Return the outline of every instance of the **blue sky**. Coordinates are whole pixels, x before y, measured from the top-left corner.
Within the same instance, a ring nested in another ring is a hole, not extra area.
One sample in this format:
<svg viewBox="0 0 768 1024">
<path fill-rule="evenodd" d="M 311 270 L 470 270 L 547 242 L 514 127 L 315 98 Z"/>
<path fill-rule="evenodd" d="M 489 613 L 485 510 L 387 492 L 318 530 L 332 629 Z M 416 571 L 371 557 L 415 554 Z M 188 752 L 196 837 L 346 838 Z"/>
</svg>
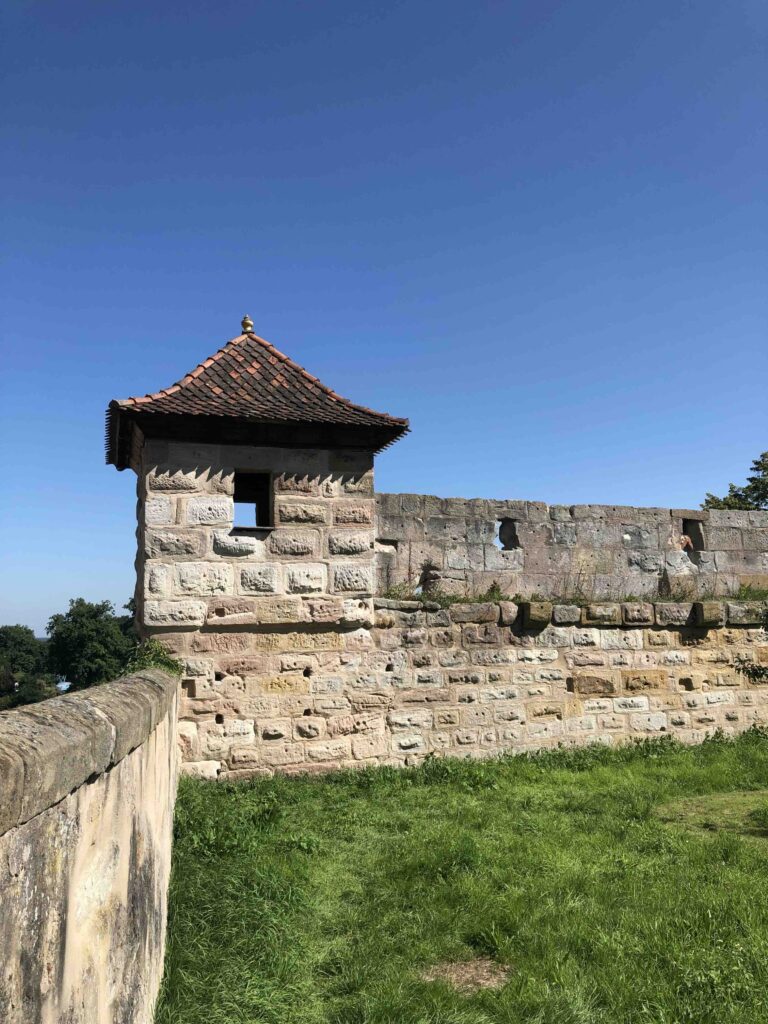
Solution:
<svg viewBox="0 0 768 1024">
<path fill-rule="evenodd" d="M 766 402 L 766 45 L 768 10 L 760 0 L 709 3 L 607 0 L 268 2 L 11 2 L 3 24 L 4 220 L 8 249 L 2 303 L 3 580 L 0 622 L 25 622 L 38 629 L 74 595 L 123 603 L 133 589 L 135 479 L 103 465 L 103 413 L 108 400 L 165 387 L 238 332 L 241 316 L 250 313 L 257 330 L 334 388 L 359 403 L 411 418 L 412 434 L 377 460 L 378 489 L 577 502 L 697 506 L 705 492 L 743 481 L 751 460 L 768 445 Z"/>
</svg>

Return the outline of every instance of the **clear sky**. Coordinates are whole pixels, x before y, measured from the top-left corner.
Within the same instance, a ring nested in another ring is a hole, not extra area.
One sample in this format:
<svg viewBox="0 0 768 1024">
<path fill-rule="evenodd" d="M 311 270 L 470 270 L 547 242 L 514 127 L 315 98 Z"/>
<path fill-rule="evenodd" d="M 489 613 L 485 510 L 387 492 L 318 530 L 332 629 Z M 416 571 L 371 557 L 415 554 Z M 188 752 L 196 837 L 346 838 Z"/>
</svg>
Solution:
<svg viewBox="0 0 768 1024">
<path fill-rule="evenodd" d="M 242 314 L 252 315 L 256 330 L 348 398 L 411 419 L 413 433 L 377 460 L 378 489 L 546 500 L 690 506 L 744 478 L 752 459 L 768 446 L 766 262 L 766 47 L 768 8 L 762 0 L 632 0 L 400 0 L 163 1 L 9 0 L 3 18 L 3 199 L 7 255 L 2 302 L 2 577 L 0 623 L 26 622 L 38 629 L 74 595 L 123 603 L 134 589 L 135 478 L 103 464 L 103 412 L 109 400 L 166 387 L 238 332 Z"/>
</svg>

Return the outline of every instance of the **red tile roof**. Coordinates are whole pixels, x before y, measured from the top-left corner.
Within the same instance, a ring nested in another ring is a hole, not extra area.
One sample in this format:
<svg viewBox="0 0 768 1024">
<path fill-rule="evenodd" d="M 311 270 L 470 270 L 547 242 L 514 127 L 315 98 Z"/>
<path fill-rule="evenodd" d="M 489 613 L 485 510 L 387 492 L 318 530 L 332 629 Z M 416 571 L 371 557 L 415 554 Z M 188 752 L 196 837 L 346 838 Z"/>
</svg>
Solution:
<svg viewBox="0 0 768 1024">
<path fill-rule="evenodd" d="M 147 423 L 146 417 L 157 415 L 176 417 L 216 417 L 254 423 L 336 425 L 341 427 L 383 430 L 387 436 L 384 444 L 391 443 L 408 431 L 408 420 L 394 417 L 357 405 L 337 394 L 267 341 L 249 331 L 234 338 L 172 386 L 151 394 L 111 402 L 108 412 L 107 437 L 107 461 L 117 463 L 114 424 L 123 414 Z"/>
</svg>

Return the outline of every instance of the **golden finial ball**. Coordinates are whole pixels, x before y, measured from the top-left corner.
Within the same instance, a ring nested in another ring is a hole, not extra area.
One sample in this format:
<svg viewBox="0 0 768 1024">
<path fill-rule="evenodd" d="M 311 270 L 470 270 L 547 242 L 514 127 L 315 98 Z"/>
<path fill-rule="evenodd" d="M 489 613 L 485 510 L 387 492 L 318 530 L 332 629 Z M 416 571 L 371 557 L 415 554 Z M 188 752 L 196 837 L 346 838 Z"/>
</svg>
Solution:
<svg viewBox="0 0 768 1024">
<path fill-rule="evenodd" d="M 253 320 L 247 315 L 242 318 L 241 325 L 243 333 L 252 333 L 254 328 Z"/>
</svg>

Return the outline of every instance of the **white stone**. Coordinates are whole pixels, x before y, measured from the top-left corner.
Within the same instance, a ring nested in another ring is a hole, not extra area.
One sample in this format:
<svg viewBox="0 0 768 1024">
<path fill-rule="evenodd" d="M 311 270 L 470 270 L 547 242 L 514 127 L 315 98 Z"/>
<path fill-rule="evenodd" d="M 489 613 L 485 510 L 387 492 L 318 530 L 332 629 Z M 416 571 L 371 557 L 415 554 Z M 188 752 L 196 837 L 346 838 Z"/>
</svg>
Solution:
<svg viewBox="0 0 768 1024">
<path fill-rule="evenodd" d="M 204 761 L 193 761 L 184 762 L 181 767 L 183 773 L 196 778 L 211 780 L 215 780 L 217 777 L 221 768 L 221 762 L 217 760 L 208 760 Z"/>
<path fill-rule="evenodd" d="M 326 585 L 324 565 L 304 565 L 291 567 L 286 570 L 286 592 L 301 594 L 324 592 Z"/>
<path fill-rule="evenodd" d="M 272 564 L 266 564 L 257 566 L 250 566 L 241 570 L 240 575 L 240 591 L 247 594 L 264 594 L 277 593 L 279 589 L 279 566 Z"/>
<path fill-rule="evenodd" d="M 213 551 L 218 555 L 234 557 L 250 556 L 257 554 L 264 554 L 266 547 L 265 539 L 255 536 L 230 534 L 226 531 L 216 531 L 213 536 Z"/>
<path fill-rule="evenodd" d="M 147 625 L 171 625 L 202 626 L 205 620 L 207 608 L 205 602 L 192 600 L 180 601 L 167 601 L 151 600 L 145 602 L 144 611 L 144 620 Z"/>
<path fill-rule="evenodd" d="M 163 526 L 170 525 L 173 521 L 173 505 L 171 499 L 167 497 L 153 497 L 146 500 L 144 504 L 144 520 L 147 526 Z"/>
<path fill-rule="evenodd" d="M 333 573 L 334 591 L 349 592 L 372 592 L 373 586 L 371 571 L 367 566 L 357 565 L 334 566 Z"/>
<path fill-rule="evenodd" d="M 197 525 L 210 525 L 231 522 L 233 518 L 233 501 L 226 497 L 201 497 L 189 499 L 186 508 L 186 516 L 188 524 Z"/>
<path fill-rule="evenodd" d="M 211 596 L 219 594 L 233 593 L 233 568 L 227 563 L 187 562 L 178 564 L 175 568 L 175 588 L 179 594 L 194 596 Z"/>
</svg>

